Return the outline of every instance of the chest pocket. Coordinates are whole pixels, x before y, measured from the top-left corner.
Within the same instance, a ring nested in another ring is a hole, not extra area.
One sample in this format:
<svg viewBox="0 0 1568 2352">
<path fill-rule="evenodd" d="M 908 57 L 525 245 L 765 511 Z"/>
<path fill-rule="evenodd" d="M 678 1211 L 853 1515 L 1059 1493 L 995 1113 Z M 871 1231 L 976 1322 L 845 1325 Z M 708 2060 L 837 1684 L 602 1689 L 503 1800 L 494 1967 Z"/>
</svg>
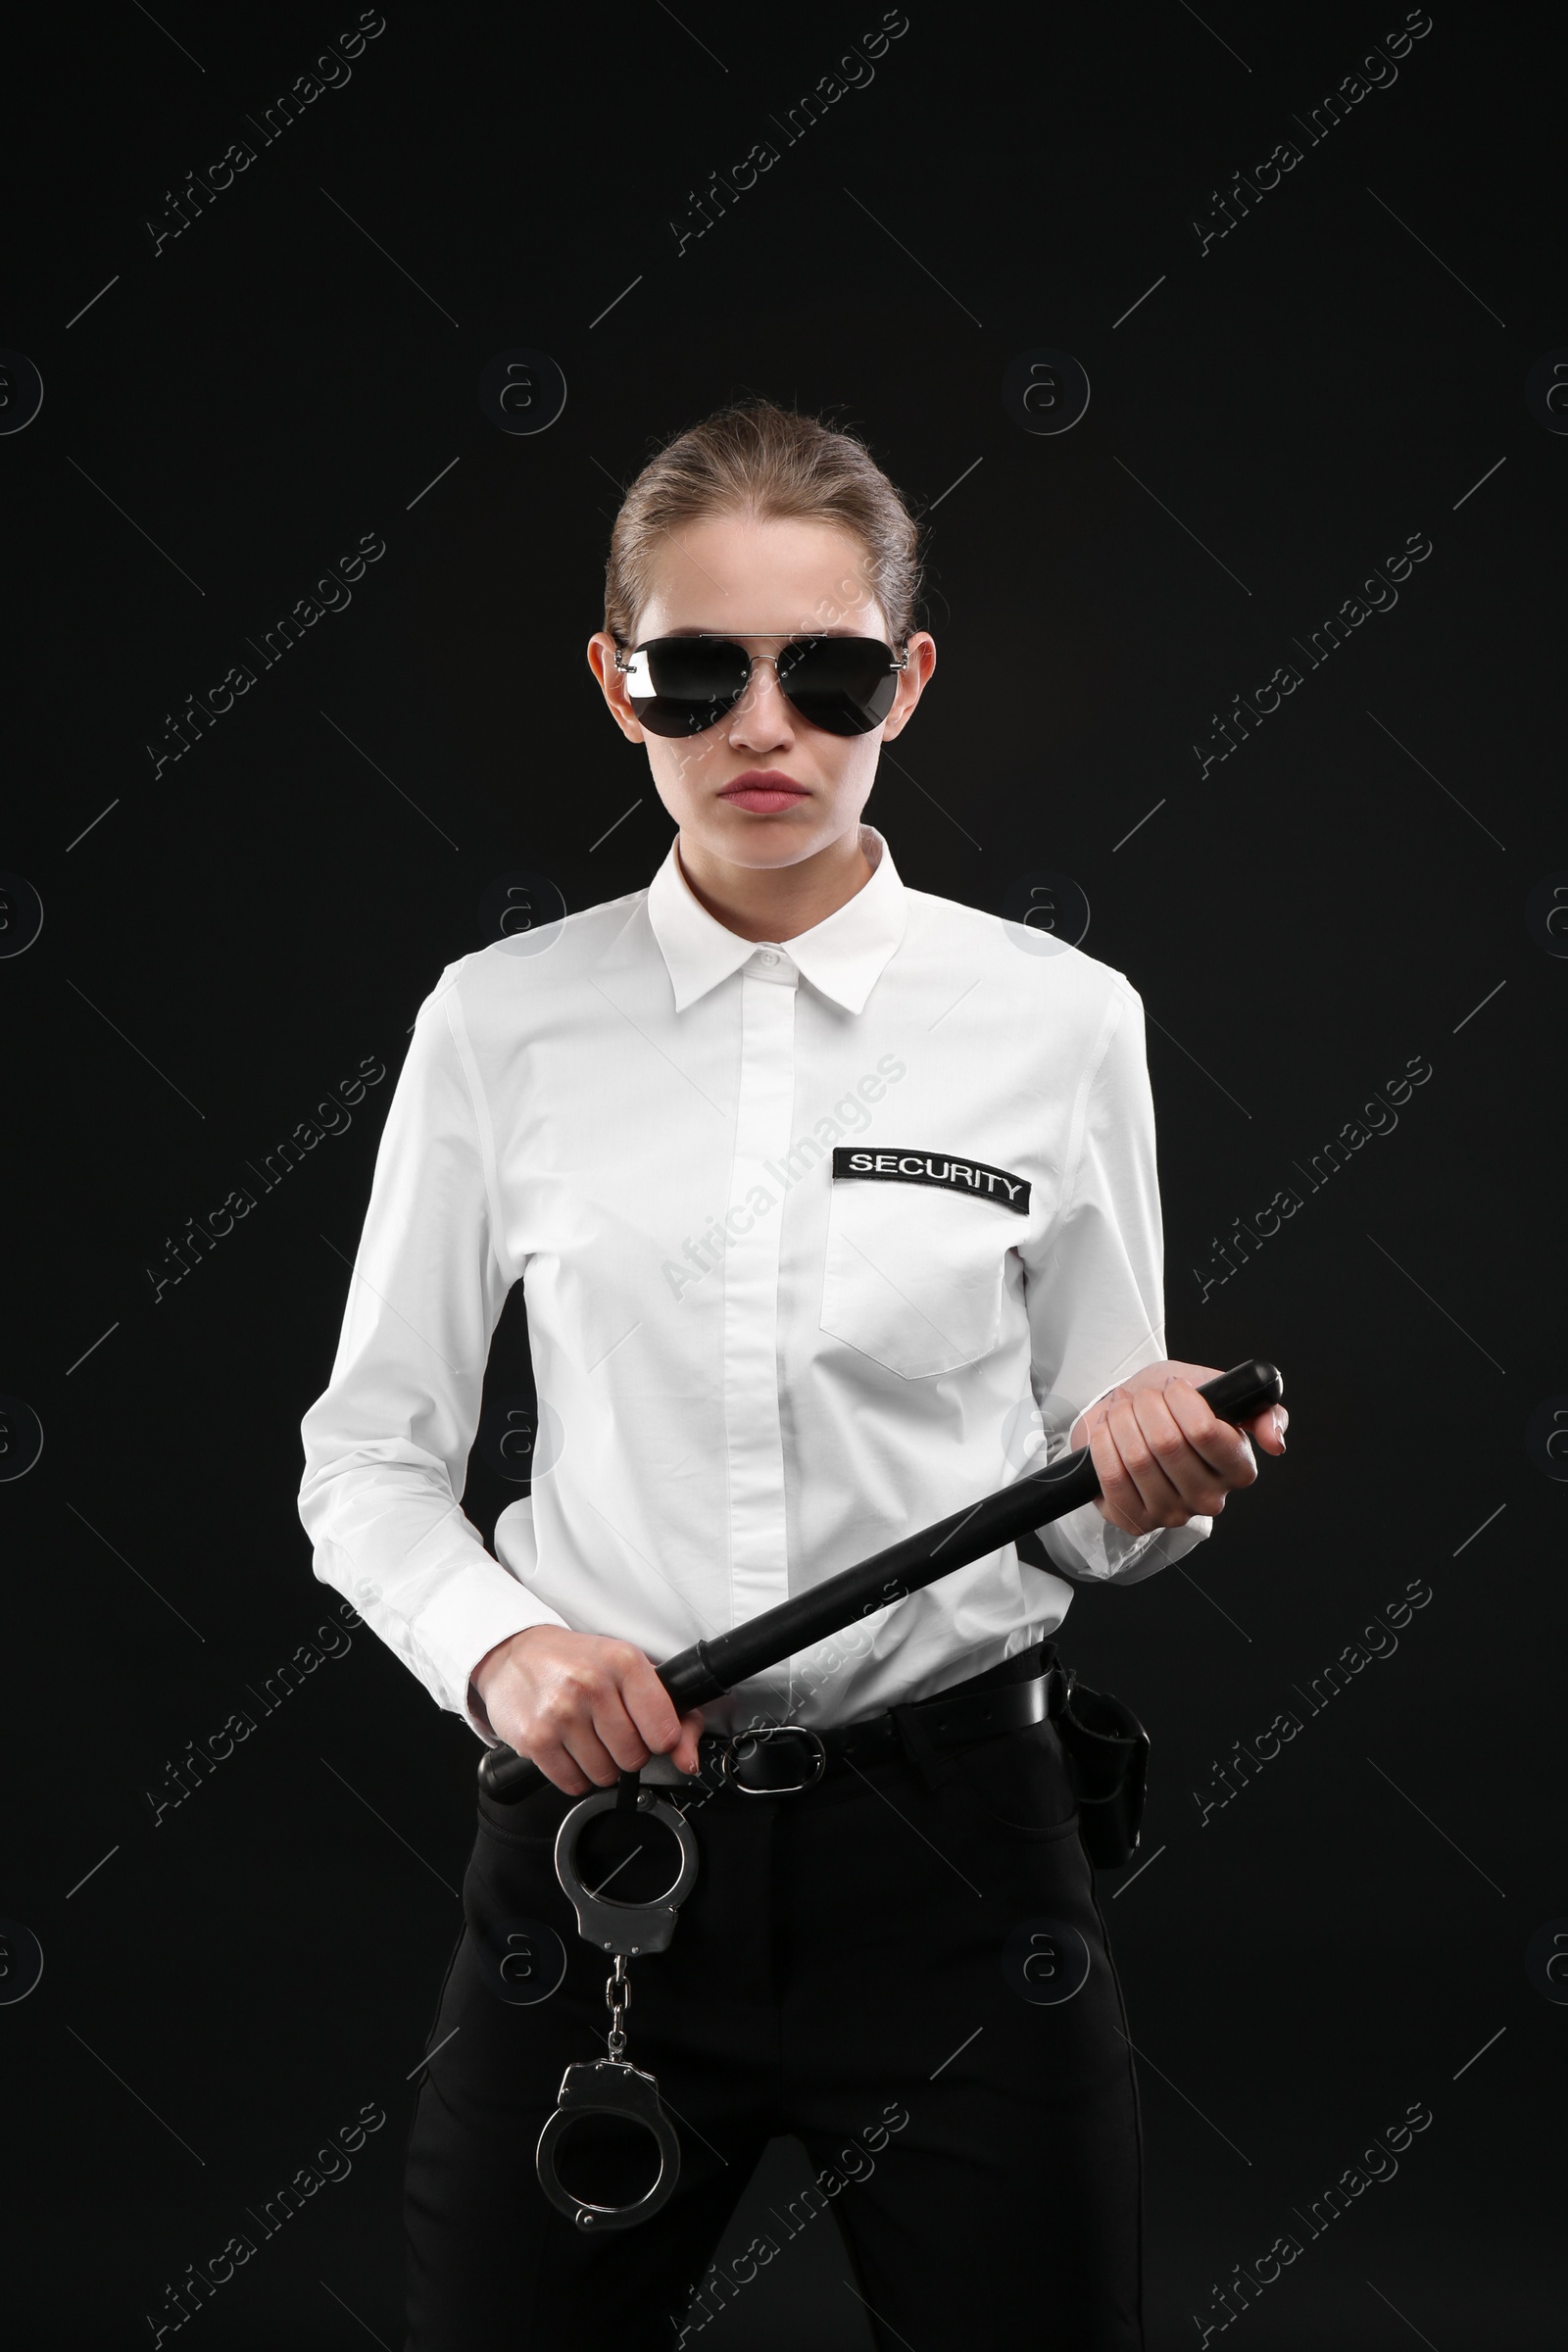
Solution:
<svg viewBox="0 0 1568 2352">
<path fill-rule="evenodd" d="M 905 1378 L 925 1377 L 961 1367 L 989 1353 L 998 1342 L 1012 1219 L 994 1202 L 930 1186 L 839 1180 L 831 1187 L 820 1326 L 832 1336 Z"/>
</svg>

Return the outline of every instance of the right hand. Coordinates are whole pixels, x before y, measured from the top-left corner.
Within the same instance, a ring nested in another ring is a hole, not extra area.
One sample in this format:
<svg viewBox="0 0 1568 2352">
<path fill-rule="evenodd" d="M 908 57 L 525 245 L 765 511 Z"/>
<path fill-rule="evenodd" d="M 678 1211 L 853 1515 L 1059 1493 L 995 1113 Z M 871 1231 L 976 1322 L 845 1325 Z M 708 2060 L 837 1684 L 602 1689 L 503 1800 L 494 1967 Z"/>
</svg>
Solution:
<svg viewBox="0 0 1568 2352">
<path fill-rule="evenodd" d="M 572 1797 L 612 1785 L 622 1770 L 638 1770 L 654 1754 L 671 1754 L 678 1769 L 694 1776 L 698 1769 L 698 1739 L 705 1721 L 701 1708 L 679 1714 L 646 1654 L 628 1642 L 574 1632 L 546 1624 L 525 1629 L 493 1647 L 473 1670 L 472 1678 L 496 1736 L 532 1760 L 553 1784 Z"/>
</svg>

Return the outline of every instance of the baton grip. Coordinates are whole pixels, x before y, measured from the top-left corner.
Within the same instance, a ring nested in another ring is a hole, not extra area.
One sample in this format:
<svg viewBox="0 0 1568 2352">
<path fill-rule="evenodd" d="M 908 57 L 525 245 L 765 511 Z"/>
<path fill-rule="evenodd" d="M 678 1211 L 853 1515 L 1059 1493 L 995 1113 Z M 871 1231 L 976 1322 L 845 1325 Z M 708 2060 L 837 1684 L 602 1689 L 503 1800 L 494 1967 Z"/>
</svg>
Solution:
<svg viewBox="0 0 1568 2352">
<path fill-rule="evenodd" d="M 658 1676 L 679 1712 L 703 1704 L 807 1647 L 992 1552 L 1027 1530 L 1046 1524 L 1100 1496 L 1101 1485 L 1089 1446 L 1083 1446 L 976 1503 L 909 1536 L 725 1634 L 692 1645 L 657 1668 Z M 1281 1398 L 1284 1382 L 1276 1366 L 1253 1358 L 1200 1385 L 1198 1391 L 1218 1417 L 1238 1424 L 1250 1419 Z M 546 1774 L 503 1740 L 481 1757 L 477 1778 L 484 1792 L 502 1803 L 515 1802 L 548 1782 Z"/>
</svg>

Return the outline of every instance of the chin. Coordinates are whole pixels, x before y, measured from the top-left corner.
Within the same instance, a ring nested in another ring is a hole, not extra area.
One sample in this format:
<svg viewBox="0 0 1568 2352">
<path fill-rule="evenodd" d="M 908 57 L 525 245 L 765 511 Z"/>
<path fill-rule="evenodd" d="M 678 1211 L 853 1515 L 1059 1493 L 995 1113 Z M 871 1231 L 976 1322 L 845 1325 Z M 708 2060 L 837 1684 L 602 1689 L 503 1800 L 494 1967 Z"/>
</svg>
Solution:
<svg viewBox="0 0 1568 2352">
<path fill-rule="evenodd" d="M 710 854 L 739 866 L 760 869 L 782 867 L 802 861 L 827 846 L 832 837 L 792 827 L 787 828 L 773 821 L 754 819 L 746 831 L 727 832 L 723 839 L 704 841 Z"/>
</svg>

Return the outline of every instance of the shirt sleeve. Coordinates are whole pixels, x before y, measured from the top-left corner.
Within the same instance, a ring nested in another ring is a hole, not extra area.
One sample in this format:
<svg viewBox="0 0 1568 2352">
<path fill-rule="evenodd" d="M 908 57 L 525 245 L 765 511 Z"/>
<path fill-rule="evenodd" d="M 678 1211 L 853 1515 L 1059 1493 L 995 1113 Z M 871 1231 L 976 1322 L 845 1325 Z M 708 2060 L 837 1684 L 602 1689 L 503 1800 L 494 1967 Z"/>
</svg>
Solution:
<svg viewBox="0 0 1568 2352">
<path fill-rule="evenodd" d="M 1066 1454 L 1077 1415 L 1119 1381 L 1165 1356 L 1162 1226 L 1157 1180 L 1153 1106 L 1147 1067 L 1144 1010 L 1138 992 L 1118 972 L 1069 1127 L 1066 1174 L 1060 1207 L 1035 1257 L 1024 1251 L 1034 1391 L 1045 1430 L 1047 1461 Z M 1053 1564 L 1069 1579 L 1136 1583 L 1186 1554 L 1212 1532 L 1212 1517 L 1196 1513 L 1183 1525 L 1134 1537 L 1113 1526 L 1092 1501 L 1036 1531 Z"/>
<path fill-rule="evenodd" d="M 302 1420 L 305 1471 L 297 1507 L 314 1546 L 315 1576 L 343 1593 L 445 1709 L 461 1713 L 483 1740 L 496 1739 L 470 1687 L 470 1671 L 497 1642 L 536 1623 L 565 1624 L 489 1553 L 458 1502 L 477 1423 L 490 1343 L 514 1275 L 502 1257 L 491 1135 L 457 985 L 458 966 L 450 965 L 418 1012 L 384 1128 L 329 1385 Z"/>
</svg>

